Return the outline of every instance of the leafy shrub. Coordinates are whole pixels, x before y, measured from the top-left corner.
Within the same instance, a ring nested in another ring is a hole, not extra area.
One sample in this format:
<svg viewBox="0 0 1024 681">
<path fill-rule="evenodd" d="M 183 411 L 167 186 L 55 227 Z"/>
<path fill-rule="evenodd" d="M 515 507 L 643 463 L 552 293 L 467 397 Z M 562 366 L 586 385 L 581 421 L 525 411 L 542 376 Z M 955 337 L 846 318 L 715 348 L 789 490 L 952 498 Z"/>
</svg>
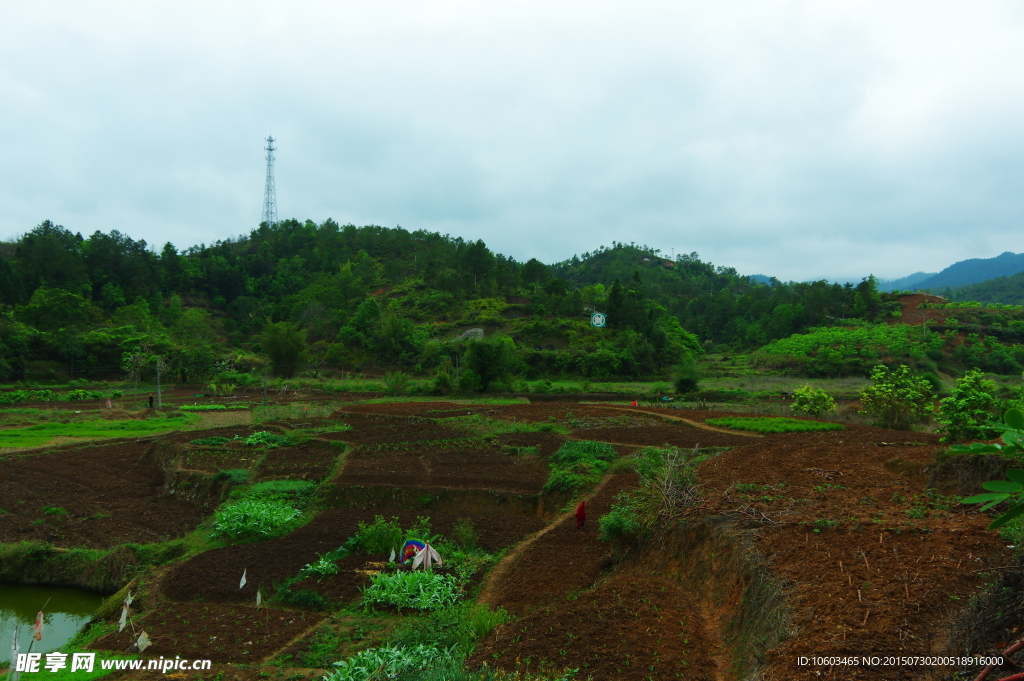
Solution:
<svg viewBox="0 0 1024 681">
<path fill-rule="evenodd" d="M 977 495 L 964 499 L 961 503 L 984 503 L 980 510 L 985 511 L 1005 501 L 1013 500 L 1013 507 L 989 524 L 989 529 L 995 529 L 1006 525 L 1020 516 L 1024 515 L 1024 470 L 1016 468 L 1009 468 L 1006 473 L 1008 480 L 995 480 L 982 483 L 982 487 L 991 493 Z M 1019 455 L 1024 449 L 1024 412 L 1012 407 L 1005 412 L 1003 422 L 1000 427 L 1004 432 L 1002 439 L 1004 444 L 995 444 L 973 443 L 969 446 L 955 445 L 949 449 L 953 452 L 958 452 L 974 454 L 985 454 L 994 453 L 1006 455 Z"/>
<path fill-rule="evenodd" d="M 363 602 L 365 606 L 386 605 L 394 606 L 400 611 L 404 608 L 420 610 L 433 610 L 453 605 L 458 599 L 460 594 L 456 577 L 425 570 L 408 572 L 380 573 L 371 576 L 371 584 L 363 590 Z"/>
<path fill-rule="evenodd" d="M 232 485 L 241 485 L 248 482 L 250 473 L 248 469 L 228 469 L 226 470 L 221 470 L 214 476 L 214 480 L 220 482 L 227 482 Z"/>
<path fill-rule="evenodd" d="M 339 569 L 336 563 L 328 557 L 318 554 L 318 560 L 313 563 L 305 565 L 302 570 L 304 573 L 318 576 L 322 579 L 324 577 L 338 574 Z"/>
<path fill-rule="evenodd" d="M 210 437 L 197 439 L 190 442 L 189 444 L 209 446 L 219 446 L 231 441 L 232 438 L 229 438 L 221 436 L 212 436 Z"/>
<path fill-rule="evenodd" d="M 28 401 L 29 396 L 27 391 L 19 390 L 0 394 L 0 405 L 7 404 L 14 404 Z"/>
<path fill-rule="evenodd" d="M 269 448 L 276 448 L 282 446 L 288 446 L 292 444 L 288 439 L 282 436 L 274 434 L 268 431 L 260 431 L 252 434 L 245 439 L 245 444 L 251 446 L 263 446 Z"/>
<path fill-rule="evenodd" d="M 85 390 L 81 389 L 76 389 L 68 391 L 67 400 L 72 401 L 81 401 L 93 399 L 102 399 L 103 397 L 102 393 L 98 391 Z"/>
<path fill-rule="evenodd" d="M 941 442 L 949 442 L 967 439 L 990 439 L 996 433 L 992 428 L 985 425 L 988 420 L 992 418 L 996 403 L 994 392 L 997 386 L 993 381 L 984 379 L 981 371 L 971 370 L 958 379 L 950 397 L 940 401 L 938 421 L 944 434 Z"/>
<path fill-rule="evenodd" d="M 550 457 L 549 462 L 552 471 L 545 486 L 545 490 L 575 493 L 598 482 L 610 465 L 619 456 L 609 444 L 586 441 L 569 441 Z"/>
<path fill-rule="evenodd" d="M 269 480 L 254 485 L 245 491 L 244 498 L 249 499 L 258 499 L 276 502 L 299 507 L 303 507 L 309 503 L 316 491 L 317 487 L 315 483 L 304 480 Z"/>
<path fill-rule="evenodd" d="M 14 404 L 22 402 L 37 401 L 52 401 L 58 399 L 59 395 L 52 390 L 44 389 L 42 390 L 18 390 L 4 393 L 0 393 L 0 405 L 7 404 Z"/>
<path fill-rule="evenodd" d="M 912 376 L 908 367 L 904 364 L 892 370 L 880 365 L 872 369 L 871 378 L 875 384 L 861 391 L 861 399 L 865 412 L 876 417 L 885 428 L 908 429 L 911 424 L 923 420 L 932 409 L 933 395 L 928 381 Z"/>
<path fill-rule="evenodd" d="M 865 374 L 870 366 L 877 364 L 884 357 L 895 357 L 909 362 L 926 358 L 929 350 L 941 350 L 947 342 L 942 335 L 933 333 L 922 335 L 920 327 L 903 324 L 870 324 L 852 328 L 840 327 L 824 327 L 812 328 L 805 334 L 795 334 L 789 337 L 773 341 L 750 356 L 754 366 L 795 370 L 811 377 L 830 377 Z"/>
<path fill-rule="evenodd" d="M 264 539 L 283 534 L 293 527 L 300 514 L 298 510 L 287 505 L 256 499 L 242 501 L 222 507 L 215 515 L 214 528 L 216 534 L 229 536 L 233 539 L 253 538 Z"/>
<path fill-rule="evenodd" d="M 117 389 L 113 389 L 109 392 L 108 397 L 110 399 L 118 399 L 124 397 L 125 393 L 122 391 Z"/>
<path fill-rule="evenodd" d="M 631 503 L 632 499 L 629 493 L 624 492 L 617 495 L 609 512 L 600 518 L 599 522 L 600 534 L 600 539 L 606 541 L 617 541 L 628 543 L 635 539 L 641 527 L 637 511 Z"/>
<path fill-rule="evenodd" d="M 477 547 L 478 537 L 471 519 L 467 518 L 459 518 L 454 524 L 452 538 L 456 545 L 464 550 L 470 551 Z"/>
<path fill-rule="evenodd" d="M 812 387 L 808 384 L 801 387 L 794 391 L 794 400 L 791 406 L 792 411 L 811 416 L 817 416 L 823 413 L 834 411 L 836 407 L 834 399 L 824 390 Z"/>
<path fill-rule="evenodd" d="M 677 368 L 677 376 L 674 383 L 675 392 L 680 395 L 690 394 L 698 391 L 700 376 L 695 361 L 681 363 Z"/>
<path fill-rule="evenodd" d="M 402 395 L 407 393 L 412 383 L 411 377 L 405 372 L 398 371 L 394 372 L 386 372 L 384 382 L 385 392 L 390 395 Z"/>
<path fill-rule="evenodd" d="M 431 394 L 443 396 L 451 394 L 454 389 L 454 383 L 451 374 L 446 371 L 439 371 L 435 376 L 430 390 Z"/>
<path fill-rule="evenodd" d="M 370 679 L 393 679 L 438 667 L 454 667 L 457 662 L 455 650 L 442 648 L 427 644 L 408 647 L 389 646 L 362 650 L 344 661 L 335 663 L 337 669 L 332 673 L 323 677 L 324 681 L 370 681 Z"/>
<path fill-rule="evenodd" d="M 400 548 L 404 541 L 404 537 L 396 516 L 389 521 L 382 516 L 376 516 L 374 522 L 370 525 L 360 522 L 356 536 L 358 540 L 358 547 L 361 552 L 368 554 L 385 553 L 394 548 Z"/>
<path fill-rule="evenodd" d="M 287 605 L 301 609 L 312 610 L 325 610 L 329 605 L 327 599 L 312 589 L 304 589 L 297 591 L 285 591 L 281 596 L 281 600 Z"/>
<path fill-rule="evenodd" d="M 710 425 L 741 430 L 772 434 L 798 432 L 811 432 L 841 430 L 845 429 L 841 424 L 798 420 L 785 417 L 725 417 L 708 419 L 705 422 Z"/>
<path fill-rule="evenodd" d="M 634 541 L 643 533 L 650 533 L 662 527 L 669 527 L 699 500 L 693 469 L 701 457 L 688 455 L 678 448 L 660 448 L 648 447 L 636 454 L 631 462 L 641 480 L 637 489 L 617 495 L 610 512 L 600 519 L 601 538 L 629 544 Z"/>
</svg>

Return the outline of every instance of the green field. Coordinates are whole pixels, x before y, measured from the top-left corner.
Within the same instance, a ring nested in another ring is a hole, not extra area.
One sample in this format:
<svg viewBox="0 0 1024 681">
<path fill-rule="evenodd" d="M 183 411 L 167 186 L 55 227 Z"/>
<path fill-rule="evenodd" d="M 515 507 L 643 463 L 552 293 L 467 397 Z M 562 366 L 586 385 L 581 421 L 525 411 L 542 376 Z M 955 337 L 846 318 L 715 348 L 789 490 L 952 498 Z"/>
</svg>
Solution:
<svg viewBox="0 0 1024 681">
<path fill-rule="evenodd" d="M 783 417 L 724 417 L 707 419 L 706 424 L 720 427 L 764 433 L 777 434 L 782 433 L 844 430 L 841 424 L 800 420 Z"/>
<path fill-rule="evenodd" d="M 59 437 L 94 439 L 131 437 L 158 433 L 180 429 L 195 422 L 199 418 L 192 416 L 168 418 L 154 418 L 143 420 L 100 420 L 70 423 L 43 423 L 25 427 L 0 430 L 0 448 L 20 448 L 42 446 Z"/>
</svg>

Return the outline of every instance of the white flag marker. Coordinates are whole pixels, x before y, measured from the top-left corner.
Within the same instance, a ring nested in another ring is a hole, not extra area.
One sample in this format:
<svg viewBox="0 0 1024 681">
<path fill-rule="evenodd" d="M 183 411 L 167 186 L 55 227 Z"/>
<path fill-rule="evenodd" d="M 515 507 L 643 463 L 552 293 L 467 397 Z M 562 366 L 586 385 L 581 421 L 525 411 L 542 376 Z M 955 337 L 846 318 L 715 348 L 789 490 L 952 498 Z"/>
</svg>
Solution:
<svg viewBox="0 0 1024 681">
<path fill-rule="evenodd" d="M 42 611 L 39 611 L 37 615 L 35 623 L 32 629 L 34 632 L 34 637 L 35 641 L 42 641 L 44 626 L 44 615 Z"/>
<path fill-rule="evenodd" d="M 147 633 L 143 631 L 138 638 L 134 646 L 137 647 L 140 653 L 145 651 L 152 643 Z"/>
<path fill-rule="evenodd" d="M 390 554 L 389 561 L 390 562 L 394 562 L 396 557 L 396 551 L 394 547 L 393 547 Z"/>
<path fill-rule="evenodd" d="M 239 589 L 241 589 L 246 585 L 247 581 L 246 577 L 247 571 L 247 569 L 243 569 L 243 574 L 239 583 Z"/>
<path fill-rule="evenodd" d="M 129 607 L 133 600 L 130 590 L 123 602 L 122 611 L 119 621 L 119 633 L 123 631 L 126 625 L 129 613 Z"/>
<path fill-rule="evenodd" d="M 18 627 L 15 625 L 11 648 L 11 669 L 15 671 L 9 671 L 10 677 L 10 681 L 18 681 L 21 672 L 16 671 L 16 663 L 20 649 L 20 645 L 18 635 Z"/>
<path fill-rule="evenodd" d="M 262 601 L 261 592 L 259 588 L 257 590 L 256 603 L 257 607 L 261 605 Z"/>
<path fill-rule="evenodd" d="M 438 566 L 444 565 L 440 556 L 430 544 L 425 544 L 424 548 L 415 555 L 412 566 L 412 570 L 417 569 L 422 563 L 425 569 L 430 569 L 435 561 Z"/>
</svg>

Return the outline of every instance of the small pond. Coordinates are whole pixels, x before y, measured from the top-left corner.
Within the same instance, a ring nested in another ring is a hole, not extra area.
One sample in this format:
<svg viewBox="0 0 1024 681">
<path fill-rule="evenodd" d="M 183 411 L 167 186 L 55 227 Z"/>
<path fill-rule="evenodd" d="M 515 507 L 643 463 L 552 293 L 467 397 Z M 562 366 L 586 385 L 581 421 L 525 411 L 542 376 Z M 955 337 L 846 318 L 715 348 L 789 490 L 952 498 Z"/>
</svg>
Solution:
<svg viewBox="0 0 1024 681">
<path fill-rule="evenodd" d="M 0 584 L 0 668 L 4 665 L 9 656 L 14 629 L 18 627 L 21 652 L 27 652 L 31 636 L 30 628 L 34 624 L 37 613 L 43 608 L 45 628 L 42 641 L 33 643 L 32 652 L 44 653 L 57 650 L 76 634 L 106 598 L 102 594 L 75 588 Z"/>
</svg>

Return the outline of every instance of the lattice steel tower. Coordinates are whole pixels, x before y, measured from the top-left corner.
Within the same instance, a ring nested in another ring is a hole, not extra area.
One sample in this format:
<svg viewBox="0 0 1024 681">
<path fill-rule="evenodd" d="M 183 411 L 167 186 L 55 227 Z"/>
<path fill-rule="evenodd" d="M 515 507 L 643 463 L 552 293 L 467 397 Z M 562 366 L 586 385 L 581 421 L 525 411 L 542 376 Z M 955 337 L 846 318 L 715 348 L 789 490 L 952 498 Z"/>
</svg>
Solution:
<svg viewBox="0 0 1024 681">
<path fill-rule="evenodd" d="M 276 194 L 274 174 L 274 153 L 276 149 L 274 146 L 274 138 L 271 136 L 266 139 L 267 145 L 265 148 L 267 165 L 263 207 L 262 222 L 270 226 L 276 224 L 278 220 Z"/>
</svg>

